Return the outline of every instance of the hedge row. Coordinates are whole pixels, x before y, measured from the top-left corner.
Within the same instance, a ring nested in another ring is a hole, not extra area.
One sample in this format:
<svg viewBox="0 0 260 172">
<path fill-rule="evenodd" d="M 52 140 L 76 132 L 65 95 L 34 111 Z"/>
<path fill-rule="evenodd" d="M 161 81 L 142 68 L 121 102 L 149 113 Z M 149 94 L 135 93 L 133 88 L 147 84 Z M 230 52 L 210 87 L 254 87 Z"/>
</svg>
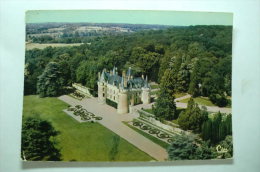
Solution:
<svg viewBox="0 0 260 172">
<path fill-rule="evenodd" d="M 112 101 L 108 99 L 106 99 L 106 104 L 111 106 L 115 108 L 117 108 L 117 103 Z"/>
<path fill-rule="evenodd" d="M 81 100 L 82 99 L 86 96 L 76 91 L 70 94 L 71 96 Z"/>
</svg>

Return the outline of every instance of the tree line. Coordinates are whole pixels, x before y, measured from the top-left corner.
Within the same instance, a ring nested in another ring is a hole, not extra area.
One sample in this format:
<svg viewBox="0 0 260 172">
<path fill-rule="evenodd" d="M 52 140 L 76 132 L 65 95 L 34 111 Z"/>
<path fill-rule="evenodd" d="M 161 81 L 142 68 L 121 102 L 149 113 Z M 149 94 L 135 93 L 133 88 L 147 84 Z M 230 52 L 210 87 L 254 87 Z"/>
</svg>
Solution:
<svg viewBox="0 0 260 172">
<path fill-rule="evenodd" d="M 225 99 L 222 103 L 224 106 L 226 96 L 231 94 L 231 33 L 232 27 L 228 26 L 192 26 L 188 27 L 180 27 L 157 30 L 147 30 L 135 32 L 131 34 L 98 36 L 91 40 L 91 44 L 86 44 L 76 47 L 55 47 L 57 48 L 48 47 L 42 50 L 36 49 L 26 51 L 25 68 L 25 75 L 24 94 L 37 94 L 37 85 L 38 77 L 42 74 L 49 63 L 54 62 L 59 66 L 55 70 L 62 69 L 58 72 L 63 81 L 63 85 L 69 85 L 73 82 L 78 82 L 96 91 L 97 73 L 104 68 L 111 69 L 117 65 L 119 72 L 131 66 L 136 76 L 141 76 L 141 74 L 148 75 L 149 80 L 158 82 L 162 85 L 167 85 L 167 87 L 175 92 L 188 92 L 194 96 L 209 96 L 217 103 L 221 99 Z M 170 84 L 166 83 L 170 80 Z"/>
</svg>

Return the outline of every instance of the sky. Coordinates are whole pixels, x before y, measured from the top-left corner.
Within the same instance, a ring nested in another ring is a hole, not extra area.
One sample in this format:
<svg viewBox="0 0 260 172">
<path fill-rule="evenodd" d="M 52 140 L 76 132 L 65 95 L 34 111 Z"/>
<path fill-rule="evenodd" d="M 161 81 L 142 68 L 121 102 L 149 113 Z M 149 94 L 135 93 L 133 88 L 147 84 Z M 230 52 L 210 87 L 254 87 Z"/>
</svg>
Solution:
<svg viewBox="0 0 260 172">
<path fill-rule="evenodd" d="M 32 10 L 26 12 L 26 23 L 34 23 L 57 22 L 70 22 L 75 23 L 79 22 L 98 23 L 118 23 L 141 24 L 149 24 L 172 25 L 178 26 L 201 25 L 232 25 L 233 19 L 233 13 L 200 12 L 195 12 L 173 11 L 159 11 L 137 10 Z"/>
</svg>

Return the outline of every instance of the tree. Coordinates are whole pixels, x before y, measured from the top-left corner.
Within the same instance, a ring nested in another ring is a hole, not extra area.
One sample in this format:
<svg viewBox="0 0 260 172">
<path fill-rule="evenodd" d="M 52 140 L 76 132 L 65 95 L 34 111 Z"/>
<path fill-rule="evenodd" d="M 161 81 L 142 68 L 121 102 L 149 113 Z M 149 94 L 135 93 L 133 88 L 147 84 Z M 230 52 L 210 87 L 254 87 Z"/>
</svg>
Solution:
<svg viewBox="0 0 260 172">
<path fill-rule="evenodd" d="M 219 112 L 215 114 L 210 118 L 209 118 L 205 121 L 204 122 L 202 126 L 202 136 L 203 140 L 209 140 L 211 144 L 216 144 L 223 140 L 224 140 L 227 135 L 232 135 L 232 115 L 230 114 L 222 114 Z"/>
<path fill-rule="evenodd" d="M 61 76 L 64 80 L 64 84 L 69 85 L 73 84 L 72 83 L 72 79 L 70 65 L 69 61 L 71 57 L 70 56 L 68 53 L 64 53 L 64 54 L 59 55 L 57 59 L 55 59 L 60 69 L 63 69 L 59 71 L 61 72 Z"/>
<path fill-rule="evenodd" d="M 182 128 L 186 130 L 188 129 L 193 130 L 196 132 L 200 132 L 202 127 L 203 122 L 207 119 L 208 113 L 204 110 L 205 111 L 200 110 L 200 109 L 197 103 L 196 104 L 192 98 L 191 98 L 188 103 L 188 106 L 186 110 L 181 112 L 181 113 L 178 119 L 178 123 L 180 126 Z"/>
<path fill-rule="evenodd" d="M 172 143 L 169 147 L 167 151 L 169 160 L 183 160 L 202 159 L 211 159 L 215 157 L 214 151 L 213 150 L 209 145 L 208 143 L 203 141 L 199 141 L 198 139 L 191 135 L 176 135 L 173 137 L 173 141 Z"/>
<path fill-rule="evenodd" d="M 38 93 L 40 97 L 53 96 L 57 96 L 61 94 L 63 89 L 64 84 L 64 80 L 61 76 L 60 66 L 55 62 L 49 62 L 42 74 L 38 77 L 37 88 L 37 93 Z"/>
<path fill-rule="evenodd" d="M 22 143 L 21 147 L 22 151 L 21 153 L 22 159 L 27 160 L 37 161 L 42 160 L 54 161 L 61 160 L 60 156 L 61 157 L 59 149 L 56 148 L 55 138 L 58 134 L 58 133 L 52 126 L 48 121 L 43 120 L 39 118 L 26 118 L 23 124 L 22 131 Z"/>
<path fill-rule="evenodd" d="M 76 81 L 81 83 L 91 89 L 92 93 L 92 94 L 96 95 L 97 89 L 98 71 L 97 63 L 94 61 L 83 61 L 77 69 L 76 72 Z"/>
<path fill-rule="evenodd" d="M 156 101 L 154 108 L 153 106 L 153 111 L 156 117 L 160 119 L 161 120 L 171 120 L 176 119 L 176 114 L 177 116 L 176 110 L 176 106 L 174 100 L 174 96 L 168 93 L 163 89 L 161 89 L 159 95 L 159 96 Z"/>
<path fill-rule="evenodd" d="M 222 153 L 221 158 L 231 158 L 233 155 L 233 140 L 231 135 L 228 135 L 224 140 L 219 143 L 221 144 L 219 144 L 222 148 L 227 149 L 227 152 Z"/>
<path fill-rule="evenodd" d="M 139 69 L 138 73 L 139 72 L 145 75 L 148 75 L 149 78 L 153 80 L 157 81 L 158 77 L 159 65 L 159 60 L 161 55 L 155 52 L 152 52 L 153 49 L 154 50 L 154 46 L 150 46 L 152 45 L 148 46 L 145 49 L 141 47 L 137 47 L 133 48 L 131 55 L 131 61 L 134 66 L 134 68 Z"/>
</svg>

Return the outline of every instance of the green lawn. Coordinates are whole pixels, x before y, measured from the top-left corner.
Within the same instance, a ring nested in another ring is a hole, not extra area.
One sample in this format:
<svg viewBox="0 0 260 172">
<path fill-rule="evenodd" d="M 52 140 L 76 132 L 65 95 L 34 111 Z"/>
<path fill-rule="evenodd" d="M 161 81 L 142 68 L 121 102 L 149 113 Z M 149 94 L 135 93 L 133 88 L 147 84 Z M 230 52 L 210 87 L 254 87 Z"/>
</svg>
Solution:
<svg viewBox="0 0 260 172">
<path fill-rule="evenodd" d="M 147 132 L 143 132 L 143 131 L 136 128 L 126 122 L 123 122 L 123 123 L 140 134 L 152 141 L 157 144 L 166 149 L 169 147 L 169 144 L 163 141 L 162 141 L 159 139 L 151 135 L 146 133 Z"/>
<path fill-rule="evenodd" d="M 188 94 L 186 93 L 176 93 L 175 95 L 174 93 L 175 98 L 179 98 L 184 96 Z"/>
<path fill-rule="evenodd" d="M 151 89 L 155 89 L 159 88 L 159 85 L 151 85 Z"/>
<path fill-rule="evenodd" d="M 194 101 L 199 104 L 201 105 L 210 106 L 217 106 L 213 104 L 208 98 L 202 97 L 197 97 L 193 99 L 195 100 Z M 178 101 L 180 102 L 185 103 L 189 103 L 187 102 L 191 99 L 190 98 L 187 98 L 182 100 Z"/>
<path fill-rule="evenodd" d="M 158 94 L 160 90 L 155 90 L 157 91 L 151 91 L 151 95 L 158 95 Z"/>
<path fill-rule="evenodd" d="M 152 109 L 142 109 L 142 110 L 152 114 L 154 114 Z"/>
<path fill-rule="evenodd" d="M 59 146 L 61 149 L 62 159 L 65 161 L 75 160 L 78 161 L 110 161 L 112 158 L 115 161 L 147 161 L 154 160 L 150 156 L 140 150 L 122 138 L 119 139 L 119 141 L 116 153 L 111 158 L 111 149 L 115 150 L 115 137 L 119 137 L 114 133 L 98 123 L 79 123 L 74 119 L 63 112 L 62 110 L 66 108 L 67 104 L 61 101 L 56 98 L 38 98 L 38 96 L 25 96 L 24 99 L 23 117 L 32 117 L 36 115 L 40 116 L 43 119 L 50 121 L 56 130 L 60 131 L 60 134 L 57 139 Z"/>
</svg>

